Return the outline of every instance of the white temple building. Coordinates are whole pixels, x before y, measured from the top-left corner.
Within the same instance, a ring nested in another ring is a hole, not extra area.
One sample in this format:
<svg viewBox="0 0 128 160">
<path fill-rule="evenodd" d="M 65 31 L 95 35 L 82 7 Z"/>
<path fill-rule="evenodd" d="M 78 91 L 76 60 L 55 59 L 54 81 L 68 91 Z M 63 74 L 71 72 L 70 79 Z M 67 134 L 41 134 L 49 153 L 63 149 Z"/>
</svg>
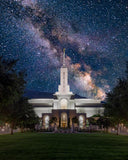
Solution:
<svg viewBox="0 0 128 160">
<path fill-rule="evenodd" d="M 55 98 L 43 98 L 29 99 L 29 103 L 32 104 L 36 113 L 42 120 L 42 126 L 44 126 L 44 128 L 48 128 L 50 124 L 50 119 L 56 119 L 56 123 L 57 127 L 65 128 L 66 127 L 71 127 L 73 122 L 72 121 L 73 118 L 77 118 L 79 123 L 78 123 L 80 128 L 84 128 L 85 127 L 86 119 L 87 118 L 97 114 L 102 114 L 104 110 L 104 109 L 100 100 L 95 99 L 79 98 L 75 98 L 75 95 L 70 91 L 70 87 L 68 84 L 68 68 L 66 67 L 65 60 L 65 52 L 64 50 L 63 59 L 63 64 L 61 68 L 60 69 L 60 84 L 58 87 L 58 91 L 52 96 Z"/>
</svg>

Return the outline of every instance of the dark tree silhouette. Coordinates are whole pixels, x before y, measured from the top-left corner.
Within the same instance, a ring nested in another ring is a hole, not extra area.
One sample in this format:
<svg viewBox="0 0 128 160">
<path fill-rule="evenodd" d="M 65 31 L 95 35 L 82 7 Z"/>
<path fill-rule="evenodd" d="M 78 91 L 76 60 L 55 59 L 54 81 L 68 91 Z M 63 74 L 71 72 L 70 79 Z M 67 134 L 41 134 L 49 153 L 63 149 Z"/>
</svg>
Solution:
<svg viewBox="0 0 128 160">
<path fill-rule="evenodd" d="M 24 92 L 25 84 L 26 83 L 24 79 L 25 73 L 23 72 L 18 72 L 15 68 L 15 67 L 17 60 L 3 60 L 1 56 L 0 59 L 0 118 L 4 121 L 9 123 L 11 128 L 11 134 L 13 134 L 13 129 L 17 124 L 23 127 L 26 125 L 35 124 L 34 121 L 38 120 L 32 107 L 32 106 L 29 105 L 28 102 L 27 98 L 23 97 Z"/>
<path fill-rule="evenodd" d="M 126 70 L 126 77 L 121 79 L 118 79 L 118 82 L 116 86 L 108 93 L 107 92 L 106 103 L 104 104 L 105 110 L 105 115 L 111 118 L 113 122 L 114 122 L 116 126 L 117 124 L 117 135 L 119 130 L 119 125 L 120 123 L 124 123 L 128 122 L 128 63 L 127 61 Z"/>
</svg>

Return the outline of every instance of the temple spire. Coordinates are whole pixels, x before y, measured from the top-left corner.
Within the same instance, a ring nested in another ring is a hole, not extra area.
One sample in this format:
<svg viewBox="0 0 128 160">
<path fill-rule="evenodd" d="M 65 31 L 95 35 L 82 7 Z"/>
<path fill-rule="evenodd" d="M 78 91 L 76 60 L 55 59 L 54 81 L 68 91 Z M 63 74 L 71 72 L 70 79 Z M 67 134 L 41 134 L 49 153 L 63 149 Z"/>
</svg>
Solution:
<svg viewBox="0 0 128 160">
<path fill-rule="evenodd" d="M 63 50 L 63 66 L 65 66 L 65 47 Z"/>
</svg>

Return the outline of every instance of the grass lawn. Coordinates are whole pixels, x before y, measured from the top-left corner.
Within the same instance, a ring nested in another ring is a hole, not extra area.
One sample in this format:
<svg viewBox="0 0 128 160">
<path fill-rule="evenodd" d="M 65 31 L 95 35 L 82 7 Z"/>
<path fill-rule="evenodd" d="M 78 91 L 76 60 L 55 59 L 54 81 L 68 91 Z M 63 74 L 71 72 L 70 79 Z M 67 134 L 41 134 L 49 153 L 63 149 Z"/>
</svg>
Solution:
<svg viewBox="0 0 128 160">
<path fill-rule="evenodd" d="M 119 136 L 108 134 L 75 134 L 57 134 L 37 133 L 16 133 L 13 135 L 0 135 L 0 160 L 128 160 L 128 136 Z"/>
</svg>

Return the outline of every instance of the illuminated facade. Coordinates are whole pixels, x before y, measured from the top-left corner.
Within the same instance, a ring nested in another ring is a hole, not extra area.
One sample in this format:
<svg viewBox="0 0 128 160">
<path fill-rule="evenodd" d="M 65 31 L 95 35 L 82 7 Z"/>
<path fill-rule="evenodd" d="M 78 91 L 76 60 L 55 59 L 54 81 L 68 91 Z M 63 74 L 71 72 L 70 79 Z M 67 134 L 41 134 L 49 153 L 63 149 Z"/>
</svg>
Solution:
<svg viewBox="0 0 128 160">
<path fill-rule="evenodd" d="M 32 104 L 36 113 L 42 120 L 42 125 L 44 128 L 48 128 L 50 125 L 50 120 L 56 117 L 56 126 L 59 127 L 63 128 L 70 127 L 73 125 L 73 120 L 71 120 L 75 117 L 77 120 L 78 118 L 78 127 L 82 129 L 83 128 L 85 128 L 86 118 L 89 117 L 93 116 L 95 114 L 102 114 L 104 110 L 104 108 L 103 108 L 100 100 L 92 99 L 88 99 L 84 98 L 80 99 L 79 98 L 75 98 L 75 95 L 70 91 L 70 87 L 68 84 L 68 70 L 65 64 L 65 52 L 64 50 L 63 59 L 63 64 L 60 70 L 60 85 L 58 86 L 58 90 L 53 96 L 55 97 L 51 99 L 43 99 L 45 98 L 37 99 L 31 99 L 30 98 L 29 103 Z"/>
</svg>

